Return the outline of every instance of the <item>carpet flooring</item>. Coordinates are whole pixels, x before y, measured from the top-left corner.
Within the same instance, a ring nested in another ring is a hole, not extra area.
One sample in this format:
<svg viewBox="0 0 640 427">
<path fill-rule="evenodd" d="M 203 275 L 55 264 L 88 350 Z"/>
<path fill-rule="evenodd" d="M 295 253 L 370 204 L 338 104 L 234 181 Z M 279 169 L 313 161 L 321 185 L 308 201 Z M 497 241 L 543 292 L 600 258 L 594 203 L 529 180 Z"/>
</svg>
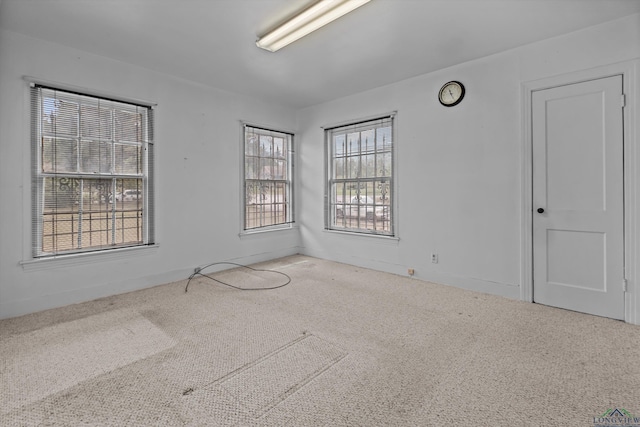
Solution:
<svg viewBox="0 0 640 427">
<path fill-rule="evenodd" d="M 228 287 L 203 276 L 194 278 L 185 294 L 186 280 L 35 314 L 0 321 L 0 425 L 7 426 L 457 426 L 594 426 L 611 408 L 640 416 L 640 327 L 613 320 L 493 296 L 303 256 L 292 256 L 257 265 L 288 274 L 292 283 L 274 290 L 244 291 Z M 276 286 L 287 278 L 277 274 L 240 268 L 207 273 L 220 281 L 247 288 Z"/>
</svg>

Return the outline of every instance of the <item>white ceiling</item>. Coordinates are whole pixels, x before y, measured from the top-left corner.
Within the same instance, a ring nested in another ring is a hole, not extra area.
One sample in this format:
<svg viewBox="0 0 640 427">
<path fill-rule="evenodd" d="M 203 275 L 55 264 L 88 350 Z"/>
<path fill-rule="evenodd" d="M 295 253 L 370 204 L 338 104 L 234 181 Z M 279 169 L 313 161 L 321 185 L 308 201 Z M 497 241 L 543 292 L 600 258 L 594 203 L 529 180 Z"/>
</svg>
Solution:
<svg viewBox="0 0 640 427">
<path fill-rule="evenodd" d="M 284 18 L 309 5 L 314 0 L 0 0 L 0 26 L 13 31 L 58 43 L 233 92 L 246 94 L 296 108 L 312 105 L 450 66 L 526 44 L 640 12 L 640 0 L 374 0 L 355 11 L 276 53 L 267 52 L 254 46 L 256 38 Z"/>
</svg>

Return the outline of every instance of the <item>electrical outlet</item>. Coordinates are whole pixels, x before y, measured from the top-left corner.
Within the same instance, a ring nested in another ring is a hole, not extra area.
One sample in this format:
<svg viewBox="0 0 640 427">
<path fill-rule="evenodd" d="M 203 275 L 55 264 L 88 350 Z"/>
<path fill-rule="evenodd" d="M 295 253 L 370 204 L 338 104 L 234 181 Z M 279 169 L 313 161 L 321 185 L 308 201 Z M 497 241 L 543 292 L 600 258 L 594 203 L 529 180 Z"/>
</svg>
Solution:
<svg viewBox="0 0 640 427">
<path fill-rule="evenodd" d="M 431 262 L 435 264 L 439 263 L 438 262 L 438 254 L 436 253 L 432 253 L 431 256 Z"/>
</svg>

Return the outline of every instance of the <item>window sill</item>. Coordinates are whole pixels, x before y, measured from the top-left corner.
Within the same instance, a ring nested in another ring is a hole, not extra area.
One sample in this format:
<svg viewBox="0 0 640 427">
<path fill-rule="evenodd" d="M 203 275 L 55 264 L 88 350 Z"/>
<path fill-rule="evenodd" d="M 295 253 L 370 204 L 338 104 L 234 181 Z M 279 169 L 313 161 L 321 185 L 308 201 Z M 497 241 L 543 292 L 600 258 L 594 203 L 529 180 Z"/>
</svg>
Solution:
<svg viewBox="0 0 640 427">
<path fill-rule="evenodd" d="M 299 226 L 295 225 L 284 225 L 282 226 L 278 226 L 266 227 L 257 229 L 249 230 L 244 230 L 239 233 L 239 237 L 242 239 L 243 238 L 249 237 L 257 235 L 262 235 L 266 233 L 281 232 L 291 230 L 297 230 Z"/>
<path fill-rule="evenodd" d="M 152 245 L 138 246 L 90 252 L 62 255 L 25 260 L 20 263 L 24 271 L 34 271 L 62 267 L 79 265 L 124 259 L 128 259 L 133 255 L 148 255 L 156 253 L 159 245 Z"/>
<path fill-rule="evenodd" d="M 397 245 L 400 239 L 399 237 L 379 234 L 362 233 L 345 230 L 324 229 L 323 231 L 326 233 L 337 236 L 345 236 L 368 239 L 374 239 L 379 241 L 380 243 L 393 244 Z"/>
</svg>

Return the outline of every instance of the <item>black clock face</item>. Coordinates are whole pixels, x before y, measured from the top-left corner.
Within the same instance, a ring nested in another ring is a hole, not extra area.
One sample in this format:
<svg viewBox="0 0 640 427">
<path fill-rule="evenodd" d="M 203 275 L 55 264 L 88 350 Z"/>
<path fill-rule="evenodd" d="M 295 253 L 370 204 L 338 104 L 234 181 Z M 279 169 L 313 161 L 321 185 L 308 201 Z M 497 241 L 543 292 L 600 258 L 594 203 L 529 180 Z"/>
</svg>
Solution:
<svg viewBox="0 0 640 427">
<path fill-rule="evenodd" d="M 443 85 L 440 90 L 438 98 L 441 104 L 445 106 L 450 107 L 456 105 L 461 102 L 463 98 L 465 93 L 465 89 L 462 83 L 456 81 L 452 81 Z"/>
</svg>

